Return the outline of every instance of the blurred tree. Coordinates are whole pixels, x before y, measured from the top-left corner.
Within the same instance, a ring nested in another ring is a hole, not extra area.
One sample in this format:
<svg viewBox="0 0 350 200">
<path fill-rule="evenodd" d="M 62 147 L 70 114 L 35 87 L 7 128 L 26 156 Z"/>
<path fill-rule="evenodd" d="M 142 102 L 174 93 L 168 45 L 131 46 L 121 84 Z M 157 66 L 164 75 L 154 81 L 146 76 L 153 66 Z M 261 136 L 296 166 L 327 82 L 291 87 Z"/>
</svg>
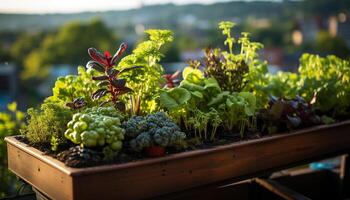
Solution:
<svg viewBox="0 0 350 200">
<path fill-rule="evenodd" d="M 317 35 L 315 45 L 315 50 L 319 51 L 320 53 L 329 54 L 333 54 L 339 57 L 344 59 L 348 57 L 349 57 L 350 50 L 349 49 L 346 44 L 346 43 L 343 39 L 343 38 L 335 36 L 336 37 L 331 36 L 328 31 L 320 31 Z"/>
<path fill-rule="evenodd" d="M 262 43 L 266 47 L 276 46 L 280 46 L 280 47 L 284 45 L 284 36 L 286 32 L 287 31 L 277 26 L 272 26 L 267 28 L 256 29 L 255 32 L 252 33 L 253 39 L 254 41 L 258 41 Z"/>
<path fill-rule="evenodd" d="M 19 134 L 19 129 L 24 127 L 24 120 L 25 116 L 23 112 L 17 110 L 17 104 L 18 103 L 14 102 L 7 105 L 8 109 L 6 112 L 0 112 L 0 184 L 0 199 L 6 196 L 14 193 L 19 187 L 19 183 L 14 175 L 7 168 L 7 155 L 6 144 L 4 140 L 5 137 Z"/>
<path fill-rule="evenodd" d="M 110 51 L 120 46 L 118 42 L 110 31 L 100 19 L 95 19 L 88 23 L 70 22 L 59 29 L 57 33 L 47 35 L 38 48 L 31 52 L 24 61 L 24 66 L 25 68 L 21 75 L 23 79 L 36 78 L 44 78 L 49 71 L 51 65 L 56 64 L 67 64 L 72 66 L 83 65 L 89 60 L 88 58 L 87 49 L 90 47 L 94 47 L 102 51 Z"/>
<path fill-rule="evenodd" d="M 0 46 L 0 64 L 7 62 L 11 60 L 11 57 L 9 53 L 7 52 Z"/>
<path fill-rule="evenodd" d="M 24 63 L 24 60 L 29 53 L 34 49 L 38 48 L 39 47 L 43 37 L 45 36 L 45 33 L 41 32 L 32 34 L 27 33 L 23 33 L 20 35 L 18 37 L 14 43 L 11 47 L 10 52 L 14 62 L 19 66 L 22 67 Z"/>
<path fill-rule="evenodd" d="M 169 43 L 171 44 L 166 44 L 162 49 L 163 54 L 164 52 L 164 57 L 161 61 L 165 63 L 175 62 L 179 62 L 180 60 L 180 51 L 177 45 L 178 44 Z"/>
<path fill-rule="evenodd" d="M 340 12 L 346 12 L 350 9 L 350 5 L 349 0 L 305 0 L 300 5 L 305 14 L 310 15 L 317 15 L 327 17 L 331 15 L 337 14 Z"/>
</svg>

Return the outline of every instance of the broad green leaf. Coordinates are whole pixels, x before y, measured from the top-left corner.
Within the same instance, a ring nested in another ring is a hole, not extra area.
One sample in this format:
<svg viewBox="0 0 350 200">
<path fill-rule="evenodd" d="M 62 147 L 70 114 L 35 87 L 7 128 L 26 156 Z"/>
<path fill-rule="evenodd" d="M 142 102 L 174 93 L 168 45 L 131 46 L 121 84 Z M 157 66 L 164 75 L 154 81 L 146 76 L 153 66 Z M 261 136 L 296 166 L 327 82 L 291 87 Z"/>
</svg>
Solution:
<svg viewBox="0 0 350 200">
<path fill-rule="evenodd" d="M 183 79 L 189 82 L 197 84 L 201 83 L 201 82 L 203 78 L 204 77 L 202 72 L 198 69 L 195 69 L 191 67 L 186 67 L 183 71 L 182 76 L 183 74 Z"/>
<path fill-rule="evenodd" d="M 185 80 L 186 81 L 182 81 L 180 85 L 181 87 L 186 89 L 190 91 L 203 91 L 204 89 L 202 86 L 192 83 L 189 82 Z"/>
<path fill-rule="evenodd" d="M 183 88 L 174 88 L 168 91 L 160 93 L 160 103 L 161 105 L 169 110 L 177 109 L 185 104 L 189 101 L 191 97 L 191 93 L 185 89 Z"/>
<path fill-rule="evenodd" d="M 205 84 L 204 89 L 214 90 L 218 92 L 221 92 L 221 89 L 217 81 L 215 80 L 217 79 L 211 78 L 207 78 L 209 79 L 205 79 L 204 82 Z"/>
<path fill-rule="evenodd" d="M 256 99 L 254 95 L 252 93 L 248 92 L 240 92 L 239 95 L 240 96 L 244 98 L 244 100 L 249 104 L 245 106 L 245 111 L 246 115 L 251 116 L 253 116 L 255 112 L 256 106 Z"/>
<path fill-rule="evenodd" d="M 190 93 L 194 96 L 202 99 L 203 98 L 203 94 L 202 93 L 198 91 L 195 91 Z"/>
<path fill-rule="evenodd" d="M 225 91 L 220 93 L 217 96 L 213 97 L 207 105 L 210 106 L 211 106 L 222 103 L 224 102 L 226 97 L 231 93 L 227 91 Z"/>
</svg>

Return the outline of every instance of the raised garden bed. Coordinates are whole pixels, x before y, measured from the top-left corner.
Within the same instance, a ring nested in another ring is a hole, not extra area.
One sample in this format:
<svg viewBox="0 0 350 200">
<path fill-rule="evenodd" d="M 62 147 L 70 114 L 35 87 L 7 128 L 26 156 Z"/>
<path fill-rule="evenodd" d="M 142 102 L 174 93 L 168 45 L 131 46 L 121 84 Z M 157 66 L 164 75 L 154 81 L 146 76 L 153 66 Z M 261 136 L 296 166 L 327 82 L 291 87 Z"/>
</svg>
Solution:
<svg viewBox="0 0 350 200">
<path fill-rule="evenodd" d="M 7 138 L 10 169 L 51 199 L 139 199 L 150 198 L 228 179 L 241 180 L 268 171 L 293 165 L 308 160 L 349 150 L 350 144 L 349 130 L 350 126 L 350 62 L 331 56 L 323 58 L 316 55 L 305 54 L 301 58 L 299 73 L 285 73 L 271 74 L 267 73 L 267 63 L 259 60 L 258 51 L 263 45 L 250 41 L 249 34 L 243 33 L 237 40 L 231 37 L 231 29 L 236 25 L 231 22 L 220 22 L 219 27 L 226 38 L 227 51 L 216 49 L 206 49 L 203 60 L 192 61 L 184 69 L 173 74 L 163 74 L 164 70 L 159 62 L 162 57 L 161 46 L 173 40 L 172 32 L 168 30 L 147 30 L 150 39 L 137 45 L 131 54 L 121 58 L 128 45 L 122 43 L 113 56 L 108 52 L 102 53 L 94 48 L 89 48 L 88 52 L 92 60 L 86 64 L 86 69 L 78 66 L 78 74 L 59 77 L 54 85 L 52 96 L 46 98 L 39 108 L 28 109 L 26 123 L 21 129 L 22 136 Z"/>
<path fill-rule="evenodd" d="M 54 199 L 141 199 L 154 197 L 228 179 L 234 179 L 238 181 L 255 175 L 260 172 L 277 168 L 281 168 L 313 158 L 320 158 L 326 155 L 350 151 L 350 120 L 335 124 L 317 126 L 289 133 L 271 136 L 263 138 L 214 147 L 209 149 L 197 150 L 170 155 L 165 157 L 148 159 L 122 164 L 106 165 L 79 169 L 67 167 L 61 162 L 47 155 L 40 151 L 21 142 L 15 137 L 5 138 L 8 146 L 9 169 L 48 197 Z"/>
</svg>

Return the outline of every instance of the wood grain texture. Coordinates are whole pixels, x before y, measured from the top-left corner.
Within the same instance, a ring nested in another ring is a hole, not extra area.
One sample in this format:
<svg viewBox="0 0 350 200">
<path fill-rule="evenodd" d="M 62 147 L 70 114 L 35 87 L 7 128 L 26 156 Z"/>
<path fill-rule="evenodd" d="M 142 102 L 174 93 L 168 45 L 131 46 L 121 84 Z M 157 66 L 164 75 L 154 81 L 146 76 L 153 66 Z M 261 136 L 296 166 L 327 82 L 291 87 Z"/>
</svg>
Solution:
<svg viewBox="0 0 350 200">
<path fill-rule="evenodd" d="M 343 152 L 350 149 L 350 120 L 329 126 L 319 126 L 298 131 L 288 134 L 277 135 L 260 139 L 241 142 L 215 147 L 210 149 L 198 150 L 171 155 L 160 158 L 148 159 L 124 164 L 75 169 L 67 167 L 62 163 L 52 158 L 43 155 L 37 150 L 19 142 L 13 137 L 7 138 L 9 153 L 9 168 L 15 173 L 32 184 L 39 190 L 53 199 L 144 199 L 192 188 L 229 179 L 242 180 L 248 177 L 252 177 L 265 170 L 284 167 L 304 160 L 311 159 L 332 153 Z M 38 165 L 51 174 L 46 176 L 40 176 L 36 169 Z M 27 155 L 25 159 L 14 158 L 17 152 Z M 61 187 L 59 180 L 63 177 L 65 183 Z M 59 186 L 60 194 L 54 187 Z M 25 164 L 29 167 L 18 167 Z"/>
<path fill-rule="evenodd" d="M 273 180 L 263 179 L 258 178 L 254 179 L 254 181 L 261 186 L 275 194 L 286 200 L 311 200 L 311 199 L 295 191 L 288 188 Z"/>
</svg>

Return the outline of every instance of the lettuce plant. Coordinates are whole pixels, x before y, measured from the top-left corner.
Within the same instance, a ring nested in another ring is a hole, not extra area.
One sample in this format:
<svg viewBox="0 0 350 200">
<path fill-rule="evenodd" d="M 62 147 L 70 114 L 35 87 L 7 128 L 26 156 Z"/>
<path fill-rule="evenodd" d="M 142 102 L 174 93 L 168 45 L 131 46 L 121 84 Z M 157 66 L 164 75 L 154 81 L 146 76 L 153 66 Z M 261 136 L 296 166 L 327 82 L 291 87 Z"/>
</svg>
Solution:
<svg viewBox="0 0 350 200">
<path fill-rule="evenodd" d="M 251 118 L 255 115 L 256 109 L 256 100 L 255 96 L 251 93 L 247 92 L 233 93 L 227 91 L 223 91 L 225 92 L 220 93 L 211 100 L 208 104 L 208 106 L 215 107 L 218 111 L 221 118 L 224 126 L 227 131 L 231 131 L 237 128 L 243 138 L 246 127 L 251 127 L 256 128 L 255 125 L 254 118 Z"/>
<path fill-rule="evenodd" d="M 343 60 L 334 56 L 321 57 L 317 55 L 305 54 L 301 57 L 299 70 L 300 76 L 300 95 L 304 97 L 309 102 L 314 99 L 315 101 L 315 107 L 319 109 L 323 112 L 328 113 L 334 116 L 341 115 L 345 115 L 350 113 L 349 106 L 350 108 L 350 62 L 346 60 Z"/>
<path fill-rule="evenodd" d="M 97 71 L 88 69 L 85 71 L 84 67 L 78 66 L 78 75 L 70 75 L 58 77 L 52 90 L 53 91 L 53 95 L 45 99 L 45 102 L 57 104 L 64 105 L 69 102 L 72 102 L 78 98 L 82 99 L 85 102 L 86 106 L 90 107 L 98 105 L 98 102 L 94 102 L 90 97 L 93 92 L 98 89 L 98 87 L 95 82 L 90 78 L 93 76 L 97 76 Z"/>
</svg>

